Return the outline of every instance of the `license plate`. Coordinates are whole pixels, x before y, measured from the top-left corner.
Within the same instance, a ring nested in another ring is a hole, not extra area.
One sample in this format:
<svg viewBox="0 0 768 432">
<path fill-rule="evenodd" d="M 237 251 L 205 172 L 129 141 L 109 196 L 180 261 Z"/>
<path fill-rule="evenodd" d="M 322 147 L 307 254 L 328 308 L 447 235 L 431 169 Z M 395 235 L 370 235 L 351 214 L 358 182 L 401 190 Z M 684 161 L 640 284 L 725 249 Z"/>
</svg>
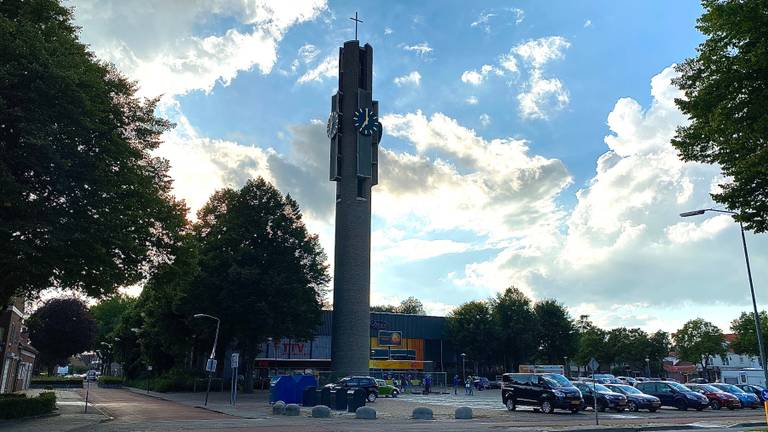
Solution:
<svg viewBox="0 0 768 432">
<path fill-rule="evenodd" d="M 575 400 L 570 402 L 572 406 L 573 405 L 580 405 L 580 401 L 577 401 Z"/>
<path fill-rule="evenodd" d="M 651 404 L 655 407 L 659 407 L 661 405 L 660 402 L 654 402 Z"/>
</svg>

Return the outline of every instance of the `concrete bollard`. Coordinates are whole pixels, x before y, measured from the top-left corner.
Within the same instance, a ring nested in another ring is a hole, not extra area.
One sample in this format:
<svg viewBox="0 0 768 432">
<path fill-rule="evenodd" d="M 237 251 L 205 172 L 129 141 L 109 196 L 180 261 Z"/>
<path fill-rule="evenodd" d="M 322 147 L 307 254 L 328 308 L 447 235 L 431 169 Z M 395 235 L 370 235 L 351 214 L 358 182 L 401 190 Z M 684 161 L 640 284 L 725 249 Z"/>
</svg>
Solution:
<svg viewBox="0 0 768 432">
<path fill-rule="evenodd" d="M 287 416 L 299 416 L 300 414 L 300 406 L 296 404 L 287 404 L 284 409 L 284 414 Z"/>
<path fill-rule="evenodd" d="M 356 409 L 355 414 L 356 418 L 359 419 L 372 420 L 376 419 L 376 411 L 373 407 L 364 406 Z"/>
<path fill-rule="evenodd" d="M 272 408 L 272 412 L 276 415 L 280 415 L 284 414 L 285 409 L 286 405 L 283 401 L 279 401 L 275 402 Z"/>
<path fill-rule="evenodd" d="M 413 419 L 422 420 L 433 420 L 433 412 L 430 408 L 424 407 L 418 407 L 413 410 L 412 417 Z"/>
<path fill-rule="evenodd" d="M 472 407 L 460 407 L 455 410 L 455 419 L 472 419 L 473 417 Z"/>
<path fill-rule="evenodd" d="M 312 417 L 315 418 L 329 418 L 331 413 L 331 412 L 330 408 L 324 405 L 319 405 L 312 408 Z"/>
</svg>

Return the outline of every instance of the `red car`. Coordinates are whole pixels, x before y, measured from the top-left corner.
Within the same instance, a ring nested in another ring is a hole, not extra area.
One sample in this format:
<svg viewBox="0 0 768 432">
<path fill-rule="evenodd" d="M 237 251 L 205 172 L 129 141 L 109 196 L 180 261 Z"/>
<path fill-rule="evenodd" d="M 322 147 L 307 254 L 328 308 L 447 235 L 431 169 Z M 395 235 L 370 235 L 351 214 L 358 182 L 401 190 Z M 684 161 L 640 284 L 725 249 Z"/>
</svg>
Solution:
<svg viewBox="0 0 768 432">
<path fill-rule="evenodd" d="M 710 407 L 714 410 L 718 410 L 722 407 L 725 407 L 731 410 L 742 407 L 741 403 L 737 397 L 729 393 L 727 393 L 713 386 L 706 384 L 686 384 L 687 387 L 694 391 L 704 395 L 710 400 Z"/>
</svg>

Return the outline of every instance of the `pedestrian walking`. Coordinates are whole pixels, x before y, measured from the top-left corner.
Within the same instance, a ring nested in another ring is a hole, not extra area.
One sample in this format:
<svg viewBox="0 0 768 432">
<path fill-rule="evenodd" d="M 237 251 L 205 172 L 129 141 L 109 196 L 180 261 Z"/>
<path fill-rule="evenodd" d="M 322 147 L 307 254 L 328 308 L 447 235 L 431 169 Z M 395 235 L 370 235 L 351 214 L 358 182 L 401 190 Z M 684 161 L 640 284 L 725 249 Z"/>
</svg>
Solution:
<svg viewBox="0 0 768 432">
<path fill-rule="evenodd" d="M 453 385 L 454 395 L 457 395 L 457 391 L 460 384 L 460 380 L 457 374 L 453 378 Z"/>
<path fill-rule="evenodd" d="M 424 393 L 428 395 L 429 394 L 431 389 L 432 379 L 430 375 L 426 375 L 426 376 L 424 379 Z"/>
<path fill-rule="evenodd" d="M 465 395 L 470 395 L 472 394 L 472 390 L 471 387 L 472 383 L 471 376 L 467 376 L 465 382 Z"/>
</svg>

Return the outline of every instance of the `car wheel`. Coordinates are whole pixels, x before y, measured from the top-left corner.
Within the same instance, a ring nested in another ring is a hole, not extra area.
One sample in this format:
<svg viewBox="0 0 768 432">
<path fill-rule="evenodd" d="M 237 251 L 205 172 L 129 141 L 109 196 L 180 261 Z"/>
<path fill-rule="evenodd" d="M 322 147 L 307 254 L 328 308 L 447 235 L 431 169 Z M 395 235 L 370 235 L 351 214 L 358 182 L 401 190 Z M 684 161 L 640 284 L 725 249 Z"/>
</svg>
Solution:
<svg viewBox="0 0 768 432">
<path fill-rule="evenodd" d="M 579 409 L 577 408 L 573 408 L 569 411 L 573 414 L 574 414 L 578 413 Z"/>
<path fill-rule="evenodd" d="M 657 408 L 649 408 L 649 412 L 654 413 L 657 411 Z"/>
<path fill-rule="evenodd" d="M 516 407 L 516 404 L 514 399 L 510 397 L 511 398 L 508 398 L 505 405 L 509 411 L 515 411 Z"/>
<path fill-rule="evenodd" d="M 395 398 L 397 398 L 399 394 L 399 391 L 395 390 L 392 393 L 392 397 Z"/>
<path fill-rule="evenodd" d="M 757 405 L 752 405 L 754 406 L 749 407 L 754 410 L 755 409 L 757 409 Z"/>
<path fill-rule="evenodd" d="M 367 398 L 368 402 L 372 402 L 371 403 L 375 402 L 377 398 L 377 394 L 373 392 L 369 392 L 371 393 L 368 393 Z"/>
<path fill-rule="evenodd" d="M 637 404 L 634 402 L 630 401 L 628 404 L 628 411 L 631 412 L 638 412 L 639 409 L 638 408 Z"/>
<path fill-rule="evenodd" d="M 706 408 L 706 406 L 699 406 L 701 407 L 697 407 L 696 410 L 699 411 L 703 411 L 704 408 Z"/>
<path fill-rule="evenodd" d="M 600 401 L 598 401 L 597 404 L 597 410 L 600 412 L 605 412 L 607 407 L 606 406 L 604 402 Z"/>
<path fill-rule="evenodd" d="M 546 414 L 551 414 L 554 410 L 554 408 L 552 404 L 549 400 L 545 400 L 541 402 L 540 407 L 541 411 Z"/>
<path fill-rule="evenodd" d="M 721 409 L 721 405 L 719 401 L 715 400 L 714 400 L 710 403 L 710 407 L 714 410 L 719 410 Z"/>
<path fill-rule="evenodd" d="M 620 413 L 624 411 L 626 409 L 624 408 L 617 408 L 614 410 L 618 413 Z"/>
<path fill-rule="evenodd" d="M 732 411 L 735 410 L 735 407 L 731 406 L 729 406 L 728 409 Z"/>
<path fill-rule="evenodd" d="M 688 406 L 685 400 L 679 399 L 680 400 L 676 401 L 675 405 L 678 410 L 685 411 L 688 409 Z"/>
</svg>

